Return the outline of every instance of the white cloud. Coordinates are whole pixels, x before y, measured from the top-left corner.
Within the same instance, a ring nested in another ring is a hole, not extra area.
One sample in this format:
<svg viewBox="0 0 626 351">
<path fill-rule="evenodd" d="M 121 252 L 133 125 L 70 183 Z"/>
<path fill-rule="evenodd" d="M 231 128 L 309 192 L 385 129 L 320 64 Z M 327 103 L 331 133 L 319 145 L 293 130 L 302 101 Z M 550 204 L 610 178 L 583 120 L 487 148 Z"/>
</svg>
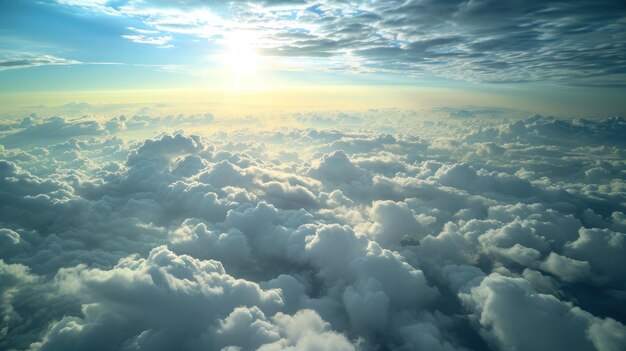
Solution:
<svg viewBox="0 0 626 351">
<path fill-rule="evenodd" d="M 165 47 L 167 43 L 171 42 L 172 38 L 172 35 L 158 36 L 150 36 L 142 34 L 127 34 L 120 36 L 123 38 L 131 41 L 135 43 L 154 45 L 161 47 Z"/>
<path fill-rule="evenodd" d="M 482 335 L 495 346 L 502 349 L 524 349 L 528 348 L 542 350 L 560 349 L 581 350 L 597 349 L 602 350 L 623 347 L 625 341 L 621 335 L 626 331 L 626 327 L 610 319 L 599 319 L 569 303 L 561 301 L 552 295 L 541 294 L 534 291 L 528 282 L 520 278 L 511 278 L 493 274 L 484 279 L 479 286 L 472 288 L 470 293 L 462 293 L 460 297 L 464 304 L 474 311 L 476 323 L 480 325 Z M 595 330 L 602 325 L 614 325 L 620 332 L 609 331 L 605 334 L 596 336 Z"/>
<path fill-rule="evenodd" d="M 376 349 L 482 350 L 486 348 L 554 350 L 559 348 L 613 350 L 624 348 L 624 264 L 625 196 L 620 161 L 624 120 L 582 121 L 535 117 L 514 121 L 475 118 L 424 120 L 422 116 L 404 113 L 413 123 L 384 121 L 394 111 L 372 111 L 354 116 L 321 114 L 314 119 L 292 116 L 304 129 L 260 130 L 194 135 L 175 130 L 210 123 L 226 126 L 228 122 L 210 116 L 136 117 L 73 121 L 35 116 L 6 124 L 0 148 L 0 280 L 2 349 L 83 349 L 97 344 L 104 349 L 223 349 L 227 350 Z M 127 137 L 154 130 L 170 131 L 145 140 Z M 318 129 L 319 121 L 328 119 L 344 130 Z M 357 119 L 370 127 L 356 131 L 350 123 Z M 576 141 L 565 136 L 572 131 L 581 136 Z M 401 134 L 387 134 L 393 128 L 406 130 Z M 601 166 L 605 173 L 586 172 Z M 612 179 L 607 185 L 597 180 Z"/>
</svg>

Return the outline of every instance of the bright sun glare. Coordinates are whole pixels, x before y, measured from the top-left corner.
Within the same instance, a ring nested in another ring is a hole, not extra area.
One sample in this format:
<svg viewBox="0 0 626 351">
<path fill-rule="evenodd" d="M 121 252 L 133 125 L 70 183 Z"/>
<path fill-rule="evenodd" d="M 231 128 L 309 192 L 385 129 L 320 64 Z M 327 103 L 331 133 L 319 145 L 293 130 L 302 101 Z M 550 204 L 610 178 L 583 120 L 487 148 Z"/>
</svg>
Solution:
<svg viewBox="0 0 626 351">
<path fill-rule="evenodd" d="M 222 64 L 229 72 L 235 84 L 239 85 L 243 79 L 253 75 L 257 69 L 259 58 L 254 47 L 254 39 L 251 35 L 244 33 L 237 33 L 227 38 L 226 42 L 225 49 L 221 56 Z"/>
</svg>

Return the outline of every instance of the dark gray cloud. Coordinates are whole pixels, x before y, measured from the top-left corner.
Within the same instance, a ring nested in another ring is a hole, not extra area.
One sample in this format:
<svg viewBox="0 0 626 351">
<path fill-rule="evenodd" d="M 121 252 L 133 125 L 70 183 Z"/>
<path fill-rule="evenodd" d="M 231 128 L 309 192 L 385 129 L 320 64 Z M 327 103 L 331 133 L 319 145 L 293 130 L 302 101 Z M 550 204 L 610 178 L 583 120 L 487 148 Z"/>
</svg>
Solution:
<svg viewBox="0 0 626 351">
<path fill-rule="evenodd" d="M 621 350 L 626 346 L 625 274 L 626 204 L 623 137 L 624 119 L 576 120 L 538 116 L 509 120 L 489 118 L 510 112 L 491 108 L 439 109 L 437 119 L 406 111 L 386 110 L 357 113 L 305 113 L 283 117 L 303 129 L 250 129 L 195 135 L 176 130 L 185 116 L 163 117 L 138 116 L 76 121 L 30 117 L 7 124 L 0 154 L 0 349 L 65 350 L 81 349 L 288 350 L 488 350 L 532 349 Z M 214 124 L 236 126 L 240 121 L 214 119 L 211 115 L 191 116 L 183 128 Z M 472 112 L 474 118 L 448 118 L 456 111 Z M 157 130 L 169 131 L 144 139 L 134 135 Z M 58 138 L 47 138 L 43 130 L 53 131 Z"/>
</svg>

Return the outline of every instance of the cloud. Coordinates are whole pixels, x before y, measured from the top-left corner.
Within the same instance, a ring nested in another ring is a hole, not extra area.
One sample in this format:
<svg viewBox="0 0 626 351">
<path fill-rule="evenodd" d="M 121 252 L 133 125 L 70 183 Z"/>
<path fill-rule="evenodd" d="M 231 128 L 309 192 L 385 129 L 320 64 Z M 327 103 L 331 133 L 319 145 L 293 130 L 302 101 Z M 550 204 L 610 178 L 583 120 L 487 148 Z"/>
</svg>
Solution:
<svg viewBox="0 0 626 351">
<path fill-rule="evenodd" d="M 60 271 L 56 278 L 61 291 L 81 291 L 86 300 L 82 312 L 83 318 L 67 317 L 51 326 L 44 337 L 41 349 L 82 349 L 98 335 L 103 336 L 101 347 L 110 348 L 135 342 L 148 347 L 166 349 L 190 342 L 220 316 L 224 316 L 237 306 L 254 306 L 271 311 L 282 304 L 279 290 L 263 290 L 256 284 L 228 276 L 218 261 L 201 261 L 188 256 L 178 256 L 162 246 L 153 249 L 145 260 L 131 257 L 122 260 L 110 270 L 91 270 L 80 267 Z M 186 326 L 182 329 L 175 326 L 182 323 Z M 169 306 L 166 308 L 154 308 L 157 306 Z M 120 306 L 120 296 L 124 301 Z"/>
<path fill-rule="evenodd" d="M 0 58 L 0 71 L 5 70 L 52 65 L 72 65 L 81 64 L 82 62 L 70 59 L 62 58 L 51 55 L 30 55 L 23 54 L 15 56 Z"/>
<path fill-rule="evenodd" d="M 325 349 L 462 350 L 554 349 L 617 350 L 624 349 L 624 234 L 626 227 L 623 161 L 623 119 L 579 120 L 536 116 L 519 119 L 496 119 L 484 112 L 467 119 L 450 119 L 447 110 L 436 112 L 437 119 L 395 110 L 370 111 L 353 115 L 344 112 L 286 115 L 282 120 L 302 127 L 286 129 L 263 128 L 274 121 L 257 120 L 258 129 L 199 133 L 207 123 L 232 127 L 241 121 L 227 121 L 208 115 L 157 117 L 148 115 L 75 120 L 30 116 L 6 123 L 0 143 L 0 312 L 0 348 L 45 350 L 97 348 L 110 349 L 321 350 Z"/>
<path fill-rule="evenodd" d="M 168 43 L 172 40 L 172 36 L 169 35 L 165 36 L 149 36 L 141 34 L 136 34 L 132 35 L 128 34 L 129 35 L 122 35 L 122 38 L 129 40 L 135 43 L 154 45 L 160 47 L 167 47 L 166 43 Z"/>
<path fill-rule="evenodd" d="M 325 322 L 314 312 L 310 310 L 303 310 L 292 316 L 281 314 L 277 314 L 273 319 L 276 324 L 283 329 L 281 339 L 271 344 L 261 346 L 259 350 L 271 351 L 272 350 L 333 350 L 352 351 L 357 349 L 342 335 L 329 330 L 329 325 Z"/>
<path fill-rule="evenodd" d="M 336 183 L 346 183 L 357 179 L 366 172 L 365 171 L 351 162 L 346 154 L 342 151 L 335 151 L 334 153 L 325 155 L 316 167 L 313 167 L 308 173 L 314 177 Z"/>
<path fill-rule="evenodd" d="M 433 76 L 473 81 L 496 83 L 547 81 L 576 85 L 605 86 L 623 86 L 624 76 L 623 36 L 625 8 L 615 1 L 579 1 L 574 4 L 565 4 L 559 1 L 515 1 L 504 4 L 493 0 L 468 1 L 456 0 L 443 3 L 429 0 L 352 2 L 332 1 L 234 1 L 226 3 L 214 1 L 184 1 L 175 6 L 162 0 L 139 1 L 135 0 L 87 2 L 63 0 L 59 3 L 141 20 L 148 30 L 207 39 L 220 44 L 239 33 L 253 34 L 256 48 L 265 55 L 279 57 L 314 57 L 331 68 L 357 73 L 370 72 L 392 72 L 416 77 Z M 162 45 L 170 39 L 170 34 L 157 37 L 140 34 L 126 37 L 136 42 Z M 470 117 L 471 113 L 453 113 L 454 117 Z"/>
<path fill-rule="evenodd" d="M 72 137 L 78 137 L 100 135 L 104 133 L 103 129 L 96 121 L 90 121 L 78 123 L 72 123 L 60 117 L 53 117 L 33 123 L 32 119 L 26 117 L 20 126 L 25 128 L 9 135 L 0 138 L 0 142 L 7 147 L 21 147 L 46 146 L 57 142 L 64 141 Z"/>
<path fill-rule="evenodd" d="M 621 261 L 625 259 L 624 255 L 626 235 L 622 232 L 616 232 L 606 229 L 592 228 L 594 229 L 580 228 L 578 237 L 575 241 L 567 243 L 564 251 L 569 258 L 580 260 L 583 262 L 588 262 L 589 267 L 595 272 L 594 279 L 604 281 L 608 284 L 615 284 L 619 285 L 625 281 L 626 277 L 622 271 L 615 268 L 621 266 Z M 597 255 L 596 252 L 602 252 L 602 255 Z"/>
<path fill-rule="evenodd" d="M 476 312 L 476 323 L 480 323 L 482 334 L 495 346 L 502 349 L 530 348 L 535 349 L 559 349 L 586 350 L 591 349 L 604 350 L 618 349 L 624 346 L 623 334 L 626 330 L 622 324 L 614 324 L 621 331 L 597 334 L 595 329 L 602 325 L 612 325 L 617 322 L 611 319 L 602 320 L 568 303 L 560 301 L 552 295 L 536 293 L 524 279 L 506 277 L 495 274 L 485 278 L 478 287 L 472 288 L 470 293 L 461 293 L 461 300 Z"/>
<path fill-rule="evenodd" d="M 575 260 L 554 253 L 550 253 L 546 261 L 541 263 L 541 268 L 548 272 L 555 274 L 560 278 L 566 281 L 575 281 L 587 278 L 590 274 L 590 267 L 588 262 Z"/>
<path fill-rule="evenodd" d="M 370 229 L 371 234 L 375 241 L 385 246 L 401 244 L 403 240 L 417 242 L 431 231 L 419 221 L 429 222 L 430 218 L 419 218 L 404 202 L 382 201 L 375 201 L 372 205 L 372 216 L 375 222 Z"/>
</svg>

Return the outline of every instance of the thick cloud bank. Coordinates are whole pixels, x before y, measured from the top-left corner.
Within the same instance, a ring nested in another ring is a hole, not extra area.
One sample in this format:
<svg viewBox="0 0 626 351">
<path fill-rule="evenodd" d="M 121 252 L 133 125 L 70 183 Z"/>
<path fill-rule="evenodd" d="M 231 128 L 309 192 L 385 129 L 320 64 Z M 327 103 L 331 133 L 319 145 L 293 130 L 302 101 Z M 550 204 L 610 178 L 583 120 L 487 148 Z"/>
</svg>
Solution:
<svg viewBox="0 0 626 351">
<path fill-rule="evenodd" d="M 459 118 L 429 120 L 401 111 L 372 111 L 360 114 L 317 115 L 302 114 L 292 117 L 290 129 L 195 133 L 193 127 L 220 122 L 210 118 L 182 118 L 120 117 L 109 120 L 72 122 L 59 118 L 41 119 L 35 116 L 2 126 L 0 174 L 0 349 L 9 350 L 622 350 L 626 349 L 626 196 L 625 149 L 626 119 L 564 120 L 538 116 L 518 120 Z M 159 124 L 186 129 L 138 138 L 139 132 L 156 130 Z"/>
</svg>

